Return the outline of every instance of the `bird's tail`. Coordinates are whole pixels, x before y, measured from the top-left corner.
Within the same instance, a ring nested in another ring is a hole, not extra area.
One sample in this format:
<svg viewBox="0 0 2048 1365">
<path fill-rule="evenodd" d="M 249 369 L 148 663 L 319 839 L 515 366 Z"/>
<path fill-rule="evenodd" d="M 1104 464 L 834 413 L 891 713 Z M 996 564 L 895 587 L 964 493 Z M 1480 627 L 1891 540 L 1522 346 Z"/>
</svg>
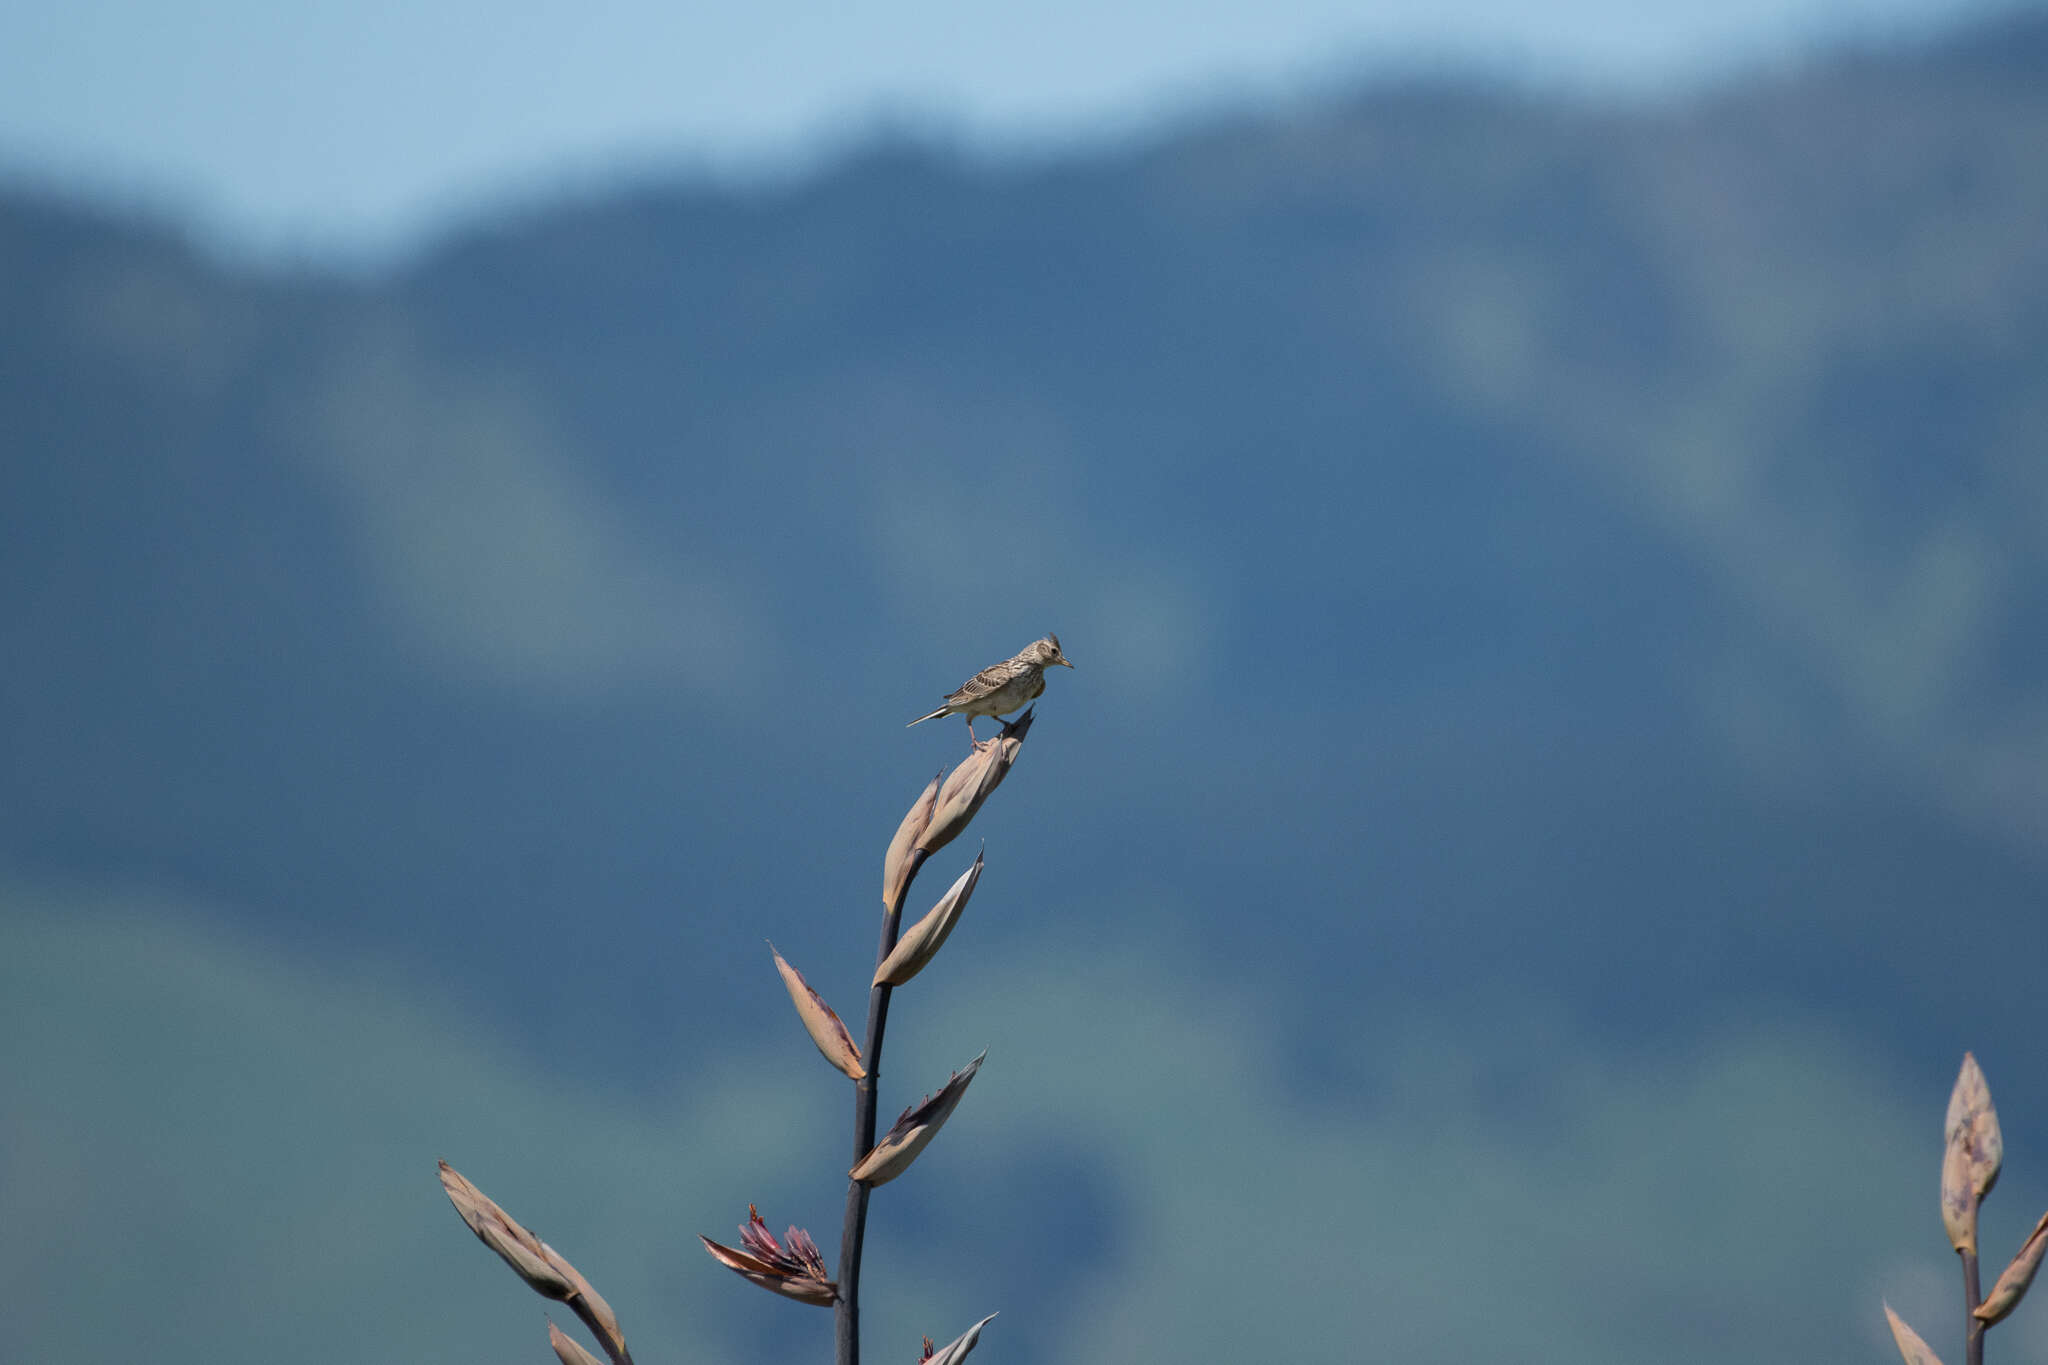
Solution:
<svg viewBox="0 0 2048 1365">
<path fill-rule="evenodd" d="M 907 723 L 906 729 L 924 721 L 942 717 L 949 714 L 948 708 L 943 707 Z"/>
</svg>

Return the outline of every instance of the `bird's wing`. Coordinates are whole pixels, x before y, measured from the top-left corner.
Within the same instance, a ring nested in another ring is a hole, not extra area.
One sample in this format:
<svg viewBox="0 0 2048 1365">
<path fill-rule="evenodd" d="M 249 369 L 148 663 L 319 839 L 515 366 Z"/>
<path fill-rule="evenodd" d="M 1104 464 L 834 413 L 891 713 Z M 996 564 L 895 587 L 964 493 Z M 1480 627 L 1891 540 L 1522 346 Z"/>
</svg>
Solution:
<svg viewBox="0 0 2048 1365">
<path fill-rule="evenodd" d="M 1015 678 L 1019 666 L 1015 660 L 1008 660 L 982 670 L 945 698 L 950 706 L 981 699 L 999 690 Z"/>
</svg>

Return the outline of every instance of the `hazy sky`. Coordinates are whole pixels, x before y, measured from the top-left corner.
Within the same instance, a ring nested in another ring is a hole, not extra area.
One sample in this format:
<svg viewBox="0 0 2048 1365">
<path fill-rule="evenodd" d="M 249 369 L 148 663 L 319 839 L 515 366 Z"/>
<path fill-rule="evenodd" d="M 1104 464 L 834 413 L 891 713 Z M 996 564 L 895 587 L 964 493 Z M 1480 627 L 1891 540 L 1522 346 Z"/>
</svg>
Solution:
<svg viewBox="0 0 2048 1365">
<path fill-rule="evenodd" d="M 595 6 L 584 0 L 70 0 L 0 6 L 0 173 L 125 194 L 197 219 L 224 240 L 270 254 L 375 252 L 409 242 L 453 213 L 567 180 L 589 183 L 624 165 L 780 166 L 890 115 L 923 119 L 997 145 L 1061 138 L 1082 130 L 1123 127 L 1218 95 L 1299 91 L 1354 66 L 1449 59 L 1640 89 L 1694 78 L 1735 61 L 1783 56 L 1819 35 L 1880 33 L 1955 16 L 1984 0 L 1560 0 L 1545 6 L 1509 0 L 1269 0 L 1260 6 L 1160 0 L 1044 0 L 1028 6 L 913 0 L 824 5 L 775 0 L 715 5 L 638 0 Z"/>
</svg>

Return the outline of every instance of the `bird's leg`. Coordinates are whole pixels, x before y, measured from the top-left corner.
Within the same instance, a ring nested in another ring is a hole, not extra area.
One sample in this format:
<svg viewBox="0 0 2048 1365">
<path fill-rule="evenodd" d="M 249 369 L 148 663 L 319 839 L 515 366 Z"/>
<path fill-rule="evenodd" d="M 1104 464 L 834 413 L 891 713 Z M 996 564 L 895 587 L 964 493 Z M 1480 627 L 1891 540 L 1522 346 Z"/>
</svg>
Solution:
<svg viewBox="0 0 2048 1365">
<path fill-rule="evenodd" d="M 974 717 L 970 714 L 965 714 L 965 718 L 970 737 L 970 745 L 974 748 L 979 748 L 980 742 L 975 733 L 972 722 Z"/>
</svg>

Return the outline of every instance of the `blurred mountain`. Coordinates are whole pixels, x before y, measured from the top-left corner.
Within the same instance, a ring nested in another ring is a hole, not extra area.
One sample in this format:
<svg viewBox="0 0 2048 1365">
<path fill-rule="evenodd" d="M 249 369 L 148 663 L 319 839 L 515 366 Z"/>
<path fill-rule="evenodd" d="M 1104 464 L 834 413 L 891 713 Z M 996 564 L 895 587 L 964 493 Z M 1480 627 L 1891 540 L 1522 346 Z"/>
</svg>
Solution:
<svg viewBox="0 0 2048 1365">
<path fill-rule="evenodd" d="M 850 1000 L 872 932 L 881 845 L 924 778 L 965 751 L 957 724 L 900 728 L 968 674 L 1053 628 L 1080 668 L 1053 680 L 1019 774 L 988 814 L 978 954 L 1139 929 L 1257 992 L 1313 1075 L 1332 1019 L 1361 999 L 1542 997 L 1605 1037 L 1679 1038 L 1734 999 L 1791 1004 L 1915 1062 L 2022 1031 L 2048 935 L 2038 904 L 2048 840 L 2048 20 L 2035 13 L 1913 48 L 1857 52 L 1679 102 L 1609 105 L 1446 81 L 1383 85 L 1281 114 L 1229 113 L 1142 145 L 1003 164 L 886 139 L 802 182 L 769 189 L 659 182 L 464 228 L 383 279 L 242 273 L 167 230 L 17 193 L 0 200 L 0 583 L 0 870 L 34 883 L 155 887 L 291 950 L 372 952 L 411 962 L 554 1062 L 633 1083 L 713 1054 L 728 1012 L 774 999 L 765 935 Z"/>
</svg>

